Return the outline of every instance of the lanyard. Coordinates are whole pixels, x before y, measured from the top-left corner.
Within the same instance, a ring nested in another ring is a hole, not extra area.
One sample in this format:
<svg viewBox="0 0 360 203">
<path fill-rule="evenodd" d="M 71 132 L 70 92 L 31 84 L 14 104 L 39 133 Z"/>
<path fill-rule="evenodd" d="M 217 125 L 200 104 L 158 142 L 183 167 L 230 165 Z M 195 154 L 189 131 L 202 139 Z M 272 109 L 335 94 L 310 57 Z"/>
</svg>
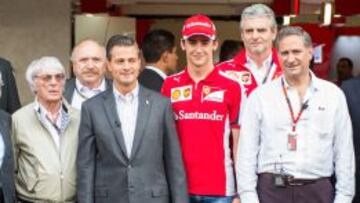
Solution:
<svg viewBox="0 0 360 203">
<path fill-rule="evenodd" d="M 295 132 L 296 130 L 296 126 L 304 110 L 308 107 L 308 103 L 309 99 L 304 102 L 301 106 L 300 110 L 297 115 L 296 117 L 295 117 L 293 109 L 289 98 L 288 95 L 284 82 L 284 81 L 283 77 L 281 81 L 283 91 L 286 101 L 288 105 L 289 110 L 292 120 L 292 132 Z"/>
<path fill-rule="evenodd" d="M 83 99 L 86 100 L 90 98 L 90 97 L 87 96 L 81 93 L 79 89 L 75 86 L 76 93 Z"/>
<path fill-rule="evenodd" d="M 263 83 L 264 85 L 267 80 L 270 74 L 270 72 L 273 66 L 273 60 L 270 65 L 270 67 L 268 67 L 266 74 L 262 82 L 262 85 Z"/>
</svg>

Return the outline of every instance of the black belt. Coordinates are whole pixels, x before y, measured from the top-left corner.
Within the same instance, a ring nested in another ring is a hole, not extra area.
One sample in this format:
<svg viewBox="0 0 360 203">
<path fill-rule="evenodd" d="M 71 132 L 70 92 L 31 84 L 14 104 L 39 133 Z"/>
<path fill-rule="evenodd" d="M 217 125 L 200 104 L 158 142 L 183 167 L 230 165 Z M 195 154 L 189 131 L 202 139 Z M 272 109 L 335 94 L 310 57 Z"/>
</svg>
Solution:
<svg viewBox="0 0 360 203">
<path fill-rule="evenodd" d="M 328 179 L 328 177 L 324 178 L 312 179 L 302 179 L 294 178 L 294 176 L 288 175 L 283 175 L 283 176 L 285 179 L 285 185 L 288 186 L 302 186 L 304 185 L 313 184 L 320 180 Z M 267 173 L 261 173 L 260 176 L 264 176 L 264 177 L 268 176 L 269 177 L 270 175 L 273 179 L 276 175 L 280 175 L 279 174 Z"/>
</svg>

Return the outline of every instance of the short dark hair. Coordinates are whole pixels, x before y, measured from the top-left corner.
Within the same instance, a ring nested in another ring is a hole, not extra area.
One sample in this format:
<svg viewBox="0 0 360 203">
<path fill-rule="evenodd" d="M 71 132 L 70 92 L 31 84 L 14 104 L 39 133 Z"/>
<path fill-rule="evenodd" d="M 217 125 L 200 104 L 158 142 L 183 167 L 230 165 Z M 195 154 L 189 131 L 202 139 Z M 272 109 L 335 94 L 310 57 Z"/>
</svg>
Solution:
<svg viewBox="0 0 360 203">
<path fill-rule="evenodd" d="M 166 30 L 162 29 L 157 29 L 151 31 L 145 35 L 142 46 L 142 50 L 143 56 L 146 62 L 149 63 L 155 63 L 159 61 L 161 57 L 162 54 L 167 51 L 172 53 L 174 46 L 175 48 L 175 36 L 170 32 Z"/>
<path fill-rule="evenodd" d="M 351 59 L 346 57 L 343 57 L 339 59 L 338 62 L 342 61 L 346 61 L 351 69 L 353 69 L 353 63 Z"/>
<path fill-rule="evenodd" d="M 233 58 L 243 47 L 242 42 L 238 40 L 225 40 L 222 44 L 220 50 L 219 60 L 220 62 L 228 60 Z"/>
<path fill-rule="evenodd" d="M 127 47 L 137 45 L 136 41 L 131 36 L 123 34 L 119 34 L 112 36 L 108 41 L 106 47 L 106 51 L 107 59 L 110 60 L 111 58 L 111 52 L 113 48 L 113 47 L 118 46 Z"/>
</svg>

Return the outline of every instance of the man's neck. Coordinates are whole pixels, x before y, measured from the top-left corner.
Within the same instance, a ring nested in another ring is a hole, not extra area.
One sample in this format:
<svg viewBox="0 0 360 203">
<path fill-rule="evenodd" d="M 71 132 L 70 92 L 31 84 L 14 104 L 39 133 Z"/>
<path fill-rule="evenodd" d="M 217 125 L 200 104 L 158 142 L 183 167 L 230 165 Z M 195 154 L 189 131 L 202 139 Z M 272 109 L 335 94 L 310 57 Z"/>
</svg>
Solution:
<svg viewBox="0 0 360 203">
<path fill-rule="evenodd" d="M 269 57 L 271 53 L 271 49 L 262 53 L 257 54 L 255 53 L 247 52 L 247 56 L 252 60 L 254 61 L 257 67 L 258 68 L 262 67 L 265 60 Z"/>
<path fill-rule="evenodd" d="M 137 84 L 138 83 L 135 83 L 127 85 L 123 85 L 119 84 L 114 81 L 114 86 L 118 92 L 122 94 L 122 95 L 126 95 L 127 94 L 136 88 Z"/>
<path fill-rule="evenodd" d="M 214 67 L 213 65 L 206 65 L 208 66 L 200 67 L 196 67 L 188 66 L 188 72 L 191 78 L 197 83 L 202 80 L 204 79 L 213 71 Z"/>
<path fill-rule="evenodd" d="M 53 115 L 56 115 L 58 113 L 61 106 L 61 101 L 51 102 L 44 101 L 38 100 L 38 101 L 41 105 L 42 107 L 46 109 L 46 111 Z"/>
<path fill-rule="evenodd" d="M 288 84 L 292 87 L 296 89 L 300 97 L 301 101 L 302 101 L 311 82 L 311 77 L 309 72 L 306 73 L 308 74 L 304 74 L 298 77 L 290 77 L 285 75 L 285 78 Z"/>
</svg>

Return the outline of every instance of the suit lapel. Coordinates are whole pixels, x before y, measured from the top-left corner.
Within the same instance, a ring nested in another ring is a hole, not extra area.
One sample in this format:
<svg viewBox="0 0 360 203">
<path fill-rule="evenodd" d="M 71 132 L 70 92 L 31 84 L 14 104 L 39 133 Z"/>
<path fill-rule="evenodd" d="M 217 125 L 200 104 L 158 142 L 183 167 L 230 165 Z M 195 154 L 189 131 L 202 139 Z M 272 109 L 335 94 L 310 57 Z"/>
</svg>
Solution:
<svg viewBox="0 0 360 203">
<path fill-rule="evenodd" d="M 70 79 L 66 81 L 64 94 L 63 94 L 65 98 L 68 102 L 70 104 L 72 103 L 72 99 L 75 87 L 75 79 L 73 78 L 71 79 Z"/>
<path fill-rule="evenodd" d="M 128 160 L 127 153 L 125 143 L 122 132 L 121 125 L 118 115 L 117 110 L 115 99 L 113 93 L 112 88 L 109 89 L 105 91 L 108 91 L 104 95 L 104 106 L 107 117 L 112 128 L 113 133 L 117 142 L 119 145 L 124 157 Z"/>
<path fill-rule="evenodd" d="M 145 89 L 140 85 L 139 94 L 139 98 L 137 118 L 133 144 L 130 157 L 131 161 L 135 156 L 141 143 L 141 141 L 144 135 L 144 130 L 146 126 L 149 117 L 151 106 L 151 102 L 149 98 L 149 91 Z"/>
</svg>

